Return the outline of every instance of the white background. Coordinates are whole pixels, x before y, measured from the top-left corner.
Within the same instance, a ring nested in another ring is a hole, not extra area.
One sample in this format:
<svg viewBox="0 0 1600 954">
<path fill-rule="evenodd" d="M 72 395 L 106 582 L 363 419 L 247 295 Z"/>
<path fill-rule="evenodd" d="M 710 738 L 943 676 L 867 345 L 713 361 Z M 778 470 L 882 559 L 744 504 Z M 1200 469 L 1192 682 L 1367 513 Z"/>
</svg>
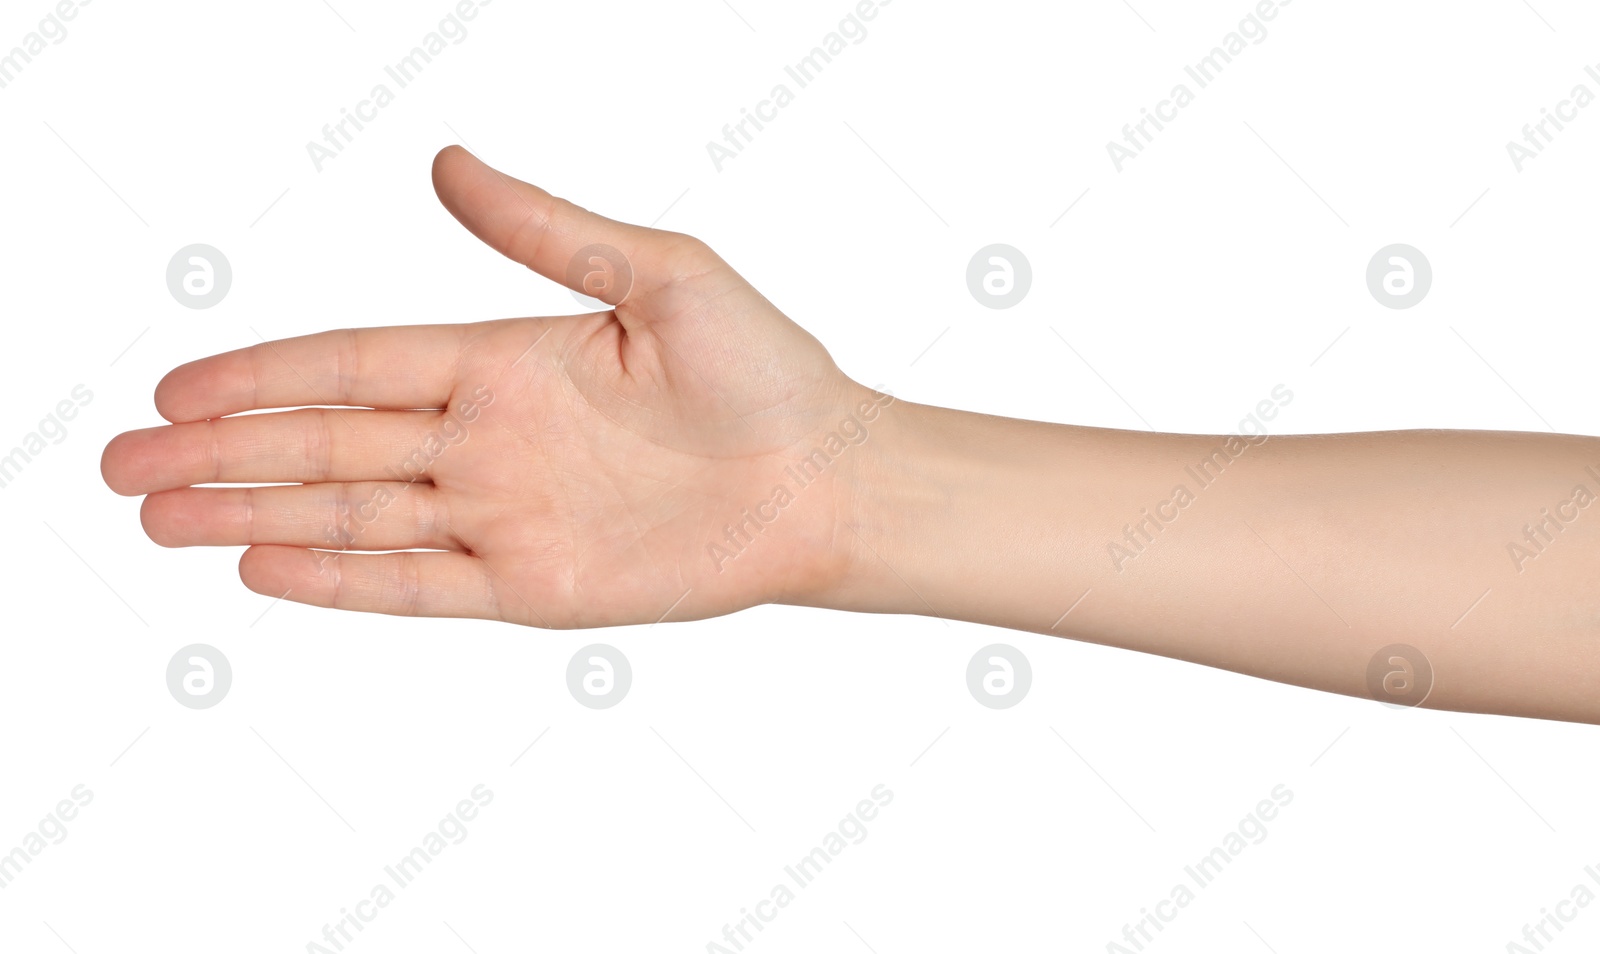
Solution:
<svg viewBox="0 0 1600 954">
<path fill-rule="evenodd" d="M 847 374 L 911 400 L 1088 425 L 1225 433 L 1277 383 L 1294 391 L 1277 433 L 1447 426 L 1600 433 L 1594 387 L 1597 104 L 1518 173 L 1504 147 L 1600 63 L 1600 12 L 1577 0 L 1294 3 L 1120 175 L 1105 150 L 1252 9 L 1247 1 L 895 3 L 720 174 L 705 150 L 852 9 L 848 0 L 566 4 L 497 1 L 320 174 L 305 150 L 453 8 L 448 0 L 96 3 L 0 93 L 0 290 L 6 339 L 0 450 L 9 449 L 79 383 L 94 400 L 0 495 L 6 619 L 0 642 L 0 853 L 17 846 L 76 784 L 94 800 L 0 895 L 0 949 L 43 951 L 304 951 L 480 782 L 495 800 L 347 949 L 381 951 L 704 951 L 879 783 L 895 799 L 747 951 L 1105 950 L 1280 783 L 1294 801 L 1148 948 L 1157 951 L 1501 951 L 1600 864 L 1594 730 L 1583 726 L 1389 708 L 1127 652 L 964 624 L 768 607 L 717 620 L 593 633 L 543 633 L 497 624 L 345 615 L 252 595 L 236 580 L 236 551 L 158 549 L 97 473 L 101 448 L 118 431 L 157 424 L 151 389 L 169 367 L 212 352 L 333 327 L 478 319 L 577 311 L 570 294 L 480 246 L 436 204 L 427 170 L 437 148 L 461 140 L 490 162 L 611 216 L 701 235 L 832 351 Z M 1012 310 L 981 308 L 964 286 L 972 252 L 996 241 L 1022 248 L 1035 269 L 1032 293 Z M 234 687 L 218 707 L 194 712 L 173 702 L 163 672 L 178 647 L 210 642 L 232 660 Z M 1435 270 L 1431 294 L 1409 311 L 1380 307 L 1364 285 L 1368 258 L 1395 241 L 1422 248 Z M 197 312 L 176 304 L 163 277 L 175 250 L 202 241 L 227 253 L 235 283 L 221 305 Z M 568 659 L 601 640 L 632 660 L 632 693 L 613 710 L 580 708 L 564 687 Z M 968 658 L 1000 640 L 1032 660 L 1033 691 L 1011 710 L 980 708 L 964 685 Z M 0 51 L 34 30 L 49 0 L 9 0 L 0 11 Z M 1551 949 L 1578 951 L 1600 942 L 1600 905 L 1582 909 Z"/>
</svg>

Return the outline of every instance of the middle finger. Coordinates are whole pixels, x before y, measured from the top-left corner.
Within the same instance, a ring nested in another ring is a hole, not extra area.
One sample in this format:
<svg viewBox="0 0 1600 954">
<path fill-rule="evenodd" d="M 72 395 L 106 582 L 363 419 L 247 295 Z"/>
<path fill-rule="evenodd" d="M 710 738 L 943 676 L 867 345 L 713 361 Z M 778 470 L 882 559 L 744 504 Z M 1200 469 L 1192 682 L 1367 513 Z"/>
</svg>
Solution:
<svg viewBox="0 0 1600 954">
<path fill-rule="evenodd" d="M 437 459 L 451 446 L 437 434 L 442 412 L 304 409 L 279 413 L 246 415 L 138 430 L 121 434 L 108 445 L 105 457 L 106 478 L 113 489 L 125 495 L 145 494 L 206 483 L 305 483 L 372 480 L 425 480 Z"/>
</svg>

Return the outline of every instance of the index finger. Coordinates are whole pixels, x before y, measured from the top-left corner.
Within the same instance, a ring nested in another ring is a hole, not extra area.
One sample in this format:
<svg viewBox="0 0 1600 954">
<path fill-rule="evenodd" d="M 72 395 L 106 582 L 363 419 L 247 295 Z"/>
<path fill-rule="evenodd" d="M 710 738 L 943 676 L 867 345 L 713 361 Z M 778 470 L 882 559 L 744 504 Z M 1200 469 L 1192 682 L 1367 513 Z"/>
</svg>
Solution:
<svg viewBox="0 0 1600 954">
<path fill-rule="evenodd" d="M 210 419 L 249 410 L 309 406 L 346 406 L 396 410 L 443 408 L 449 399 L 465 334 L 463 325 L 425 325 L 338 330 L 262 343 L 185 364 L 168 373 L 157 386 L 155 400 L 158 412 L 169 422 L 180 423 Z"/>
</svg>

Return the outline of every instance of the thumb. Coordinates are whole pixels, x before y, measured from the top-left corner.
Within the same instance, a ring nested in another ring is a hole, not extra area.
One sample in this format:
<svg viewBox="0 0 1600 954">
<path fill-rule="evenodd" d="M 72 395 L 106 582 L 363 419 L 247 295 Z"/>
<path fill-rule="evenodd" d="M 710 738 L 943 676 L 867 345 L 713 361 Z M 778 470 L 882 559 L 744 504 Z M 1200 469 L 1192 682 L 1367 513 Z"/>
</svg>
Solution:
<svg viewBox="0 0 1600 954">
<path fill-rule="evenodd" d="M 507 257 L 564 286 L 615 307 L 628 297 L 640 298 L 684 275 L 703 270 L 715 256 L 696 240 L 680 234 L 623 223 L 600 216 L 529 183 L 515 179 L 488 166 L 460 146 L 448 146 L 435 157 L 432 174 L 435 190 L 445 208 L 475 236 Z"/>
</svg>

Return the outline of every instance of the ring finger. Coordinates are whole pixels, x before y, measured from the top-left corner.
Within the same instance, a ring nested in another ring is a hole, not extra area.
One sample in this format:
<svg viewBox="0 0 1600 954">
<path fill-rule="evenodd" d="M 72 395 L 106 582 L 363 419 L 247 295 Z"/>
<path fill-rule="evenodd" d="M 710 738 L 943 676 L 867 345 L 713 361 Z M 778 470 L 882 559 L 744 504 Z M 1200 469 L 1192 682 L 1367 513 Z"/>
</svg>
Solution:
<svg viewBox="0 0 1600 954">
<path fill-rule="evenodd" d="M 431 484 L 391 481 L 335 483 L 253 488 L 185 488 L 148 495 L 141 509 L 141 520 L 149 538 L 167 547 L 274 544 L 334 550 L 464 549 L 451 532 L 443 494 Z"/>
</svg>

